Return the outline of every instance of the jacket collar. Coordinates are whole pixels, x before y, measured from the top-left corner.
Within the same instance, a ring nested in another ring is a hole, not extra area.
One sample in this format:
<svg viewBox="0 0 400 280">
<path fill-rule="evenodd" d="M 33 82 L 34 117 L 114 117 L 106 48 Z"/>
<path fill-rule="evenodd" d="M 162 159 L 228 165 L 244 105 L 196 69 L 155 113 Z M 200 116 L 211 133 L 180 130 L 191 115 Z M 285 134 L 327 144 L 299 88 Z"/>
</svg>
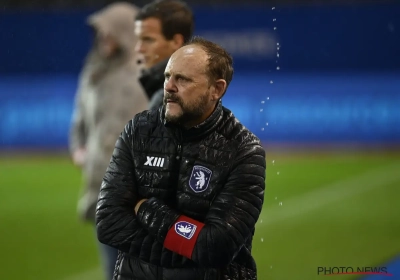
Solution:
<svg viewBox="0 0 400 280">
<path fill-rule="evenodd" d="M 143 69 L 142 74 L 139 78 L 139 80 L 144 89 L 145 90 L 148 97 L 150 99 L 156 91 L 162 88 L 163 88 L 164 80 L 164 73 L 166 66 L 168 62 L 168 59 L 157 64 L 151 68 L 149 69 Z"/>
<path fill-rule="evenodd" d="M 222 119 L 223 111 L 222 103 L 220 100 L 215 109 L 211 115 L 207 119 L 201 123 L 189 129 L 184 128 L 181 126 L 176 125 L 166 121 L 164 117 L 165 113 L 165 106 L 163 106 L 159 109 L 161 114 L 160 115 L 162 123 L 169 129 L 173 129 L 176 137 L 183 141 L 192 141 L 204 137 L 215 130 L 216 126 L 219 124 Z"/>
</svg>

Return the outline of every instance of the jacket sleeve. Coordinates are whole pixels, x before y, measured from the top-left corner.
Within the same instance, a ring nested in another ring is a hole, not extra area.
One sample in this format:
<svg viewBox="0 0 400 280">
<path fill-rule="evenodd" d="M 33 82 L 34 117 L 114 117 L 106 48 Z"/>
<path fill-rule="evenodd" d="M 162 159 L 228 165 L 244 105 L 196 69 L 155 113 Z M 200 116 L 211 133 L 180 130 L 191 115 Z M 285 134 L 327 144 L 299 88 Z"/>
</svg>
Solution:
<svg viewBox="0 0 400 280">
<path fill-rule="evenodd" d="M 96 209 L 96 224 L 98 240 L 103 243 L 125 252 L 129 253 L 137 240 L 142 240 L 143 235 L 149 234 L 141 227 L 134 213 L 134 208 L 138 200 L 134 171 L 133 157 L 131 152 L 132 138 L 131 134 L 134 121 L 130 121 L 126 126 L 117 141 L 110 162 L 103 179 Z"/>
<path fill-rule="evenodd" d="M 98 147 L 105 154 L 104 158 L 109 158 L 115 146 L 116 141 L 121 131 L 130 119 L 137 114 L 147 109 L 148 101 L 144 93 L 134 81 L 120 82 L 118 83 L 113 83 L 111 87 L 106 87 L 99 89 L 99 95 L 110 95 L 110 88 L 111 88 L 113 97 L 113 105 L 108 104 L 109 100 L 105 99 L 101 100 L 98 110 L 104 115 L 96 126 L 97 132 Z"/>
<path fill-rule="evenodd" d="M 145 228 L 170 250 L 189 258 L 201 266 L 208 267 L 223 267 L 230 264 L 246 242 L 252 235 L 261 211 L 264 199 L 266 162 L 264 150 L 259 144 L 248 146 L 238 152 L 236 160 L 225 185 L 219 194 L 215 198 L 203 223 L 182 215 L 176 211 L 171 209 L 156 198 L 149 199 L 140 206 L 138 213 L 138 218 Z M 192 231 L 184 237 L 177 234 L 176 226 L 187 225 L 190 223 Z"/>
<path fill-rule="evenodd" d="M 77 149 L 85 146 L 87 138 L 87 129 L 85 124 L 84 115 L 85 110 L 84 101 L 84 88 L 83 84 L 84 82 L 84 78 L 81 73 L 79 83 L 79 87 L 75 96 L 74 105 L 69 136 L 69 149 L 71 153 Z"/>
</svg>

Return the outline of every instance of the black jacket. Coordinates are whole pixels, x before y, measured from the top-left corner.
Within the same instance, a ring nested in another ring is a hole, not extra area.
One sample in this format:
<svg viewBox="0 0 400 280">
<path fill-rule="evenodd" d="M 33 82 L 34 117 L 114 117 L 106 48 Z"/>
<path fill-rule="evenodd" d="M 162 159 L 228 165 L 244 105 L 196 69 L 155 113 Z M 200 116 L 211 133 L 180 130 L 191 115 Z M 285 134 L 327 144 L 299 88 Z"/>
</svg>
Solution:
<svg viewBox="0 0 400 280">
<path fill-rule="evenodd" d="M 157 64 L 149 69 L 145 69 L 142 74 L 139 80 L 145 91 L 149 99 L 149 109 L 157 109 L 163 104 L 163 100 L 164 88 L 163 90 L 164 82 L 164 73 L 168 60 L 166 60 Z"/>
<path fill-rule="evenodd" d="M 256 279 L 256 265 L 251 254 L 252 241 L 256 223 L 263 205 L 265 184 L 265 152 L 261 146 L 258 138 L 250 132 L 235 118 L 231 112 L 220 104 L 209 118 L 203 123 L 186 131 L 165 122 L 162 107 L 158 110 L 145 111 L 137 115 L 127 125 L 117 141 L 113 155 L 103 180 L 96 211 L 97 232 L 99 241 L 121 250 L 116 267 L 114 279 L 123 280 L 177 280 Z M 134 207 L 141 198 L 149 198 L 139 208 L 138 215 L 134 215 Z"/>
</svg>

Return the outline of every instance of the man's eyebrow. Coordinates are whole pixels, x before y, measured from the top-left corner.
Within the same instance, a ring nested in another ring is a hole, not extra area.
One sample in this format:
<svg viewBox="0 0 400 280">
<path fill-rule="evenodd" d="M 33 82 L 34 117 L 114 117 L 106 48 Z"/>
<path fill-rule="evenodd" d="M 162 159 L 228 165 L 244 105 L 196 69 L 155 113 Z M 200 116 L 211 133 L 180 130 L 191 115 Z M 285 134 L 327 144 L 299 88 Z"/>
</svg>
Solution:
<svg viewBox="0 0 400 280">
<path fill-rule="evenodd" d="M 173 75 L 177 78 L 181 78 L 185 80 L 192 81 L 193 79 L 189 77 L 188 76 L 181 73 L 176 73 Z M 167 71 L 165 72 L 164 73 L 164 77 L 172 76 L 171 75 L 171 73 Z"/>
<path fill-rule="evenodd" d="M 189 77 L 185 75 L 180 73 L 176 73 L 175 75 L 177 78 L 181 78 L 185 80 L 191 81 L 193 80 Z"/>
</svg>

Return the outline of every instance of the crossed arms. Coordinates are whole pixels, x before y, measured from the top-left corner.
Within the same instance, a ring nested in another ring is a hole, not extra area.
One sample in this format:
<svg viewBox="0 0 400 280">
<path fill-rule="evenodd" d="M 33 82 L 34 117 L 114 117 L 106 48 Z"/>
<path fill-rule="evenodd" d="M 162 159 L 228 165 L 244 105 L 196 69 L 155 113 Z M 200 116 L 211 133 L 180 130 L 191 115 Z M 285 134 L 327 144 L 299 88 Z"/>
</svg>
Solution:
<svg viewBox="0 0 400 280">
<path fill-rule="evenodd" d="M 134 124 L 132 120 L 127 125 L 117 141 L 110 163 L 103 180 L 96 211 L 96 219 L 98 239 L 103 243 L 107 244 L 127 253 L 136 251 L 140 246 L 144 236 L 151 235 L 167 249 L 186 257 L 203 267 L 223 267 L 231 263 L 247 240 L 251 236 L 263 205 L 265 182 L 265 151 L 256 143 L 249 143 L 239 149 L 235 158 L 235 162 L 226 183 L 214 200 L 203 223 L 190 218 L 163 203 L 160 199 L 153 197 L 144 200 L 137 194 L 132 147 L 133 143 L 132 134 Z M 186 233 L 186 230 L 191 230 L 190 234 L 179 234 L 177 228 Z"/>
</svg>

